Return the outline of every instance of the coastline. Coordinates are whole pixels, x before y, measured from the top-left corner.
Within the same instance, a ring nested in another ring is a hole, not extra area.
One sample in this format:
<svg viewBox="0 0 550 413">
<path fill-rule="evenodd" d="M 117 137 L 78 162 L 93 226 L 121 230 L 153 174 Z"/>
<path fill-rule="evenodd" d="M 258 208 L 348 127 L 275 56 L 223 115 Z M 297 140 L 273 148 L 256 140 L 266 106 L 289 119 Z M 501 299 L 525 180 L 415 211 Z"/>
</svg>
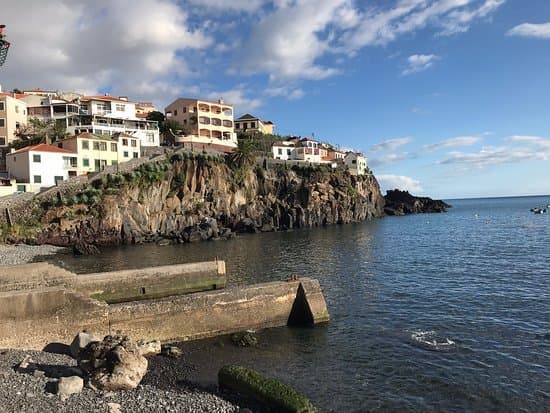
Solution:
<svg viewBox="0 0 550 413">
<path fill-rule="evenodd" d="M 0 244 L 0 266 L 7 265 L 16 265 L 34 262 L 37 258 L 51 256 L 67 250 L 67 247 L 59 247 L 47 244 L 39 245 L 16 244 L 12 245 L 8 244 Z"/>
</svg>

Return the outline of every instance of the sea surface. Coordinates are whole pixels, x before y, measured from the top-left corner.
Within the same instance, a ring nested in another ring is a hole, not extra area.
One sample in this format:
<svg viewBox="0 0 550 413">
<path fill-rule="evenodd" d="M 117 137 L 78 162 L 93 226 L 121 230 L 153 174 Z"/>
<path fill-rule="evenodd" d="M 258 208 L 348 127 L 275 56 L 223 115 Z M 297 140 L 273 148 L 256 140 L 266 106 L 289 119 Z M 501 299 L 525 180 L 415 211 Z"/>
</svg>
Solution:
<svg viewBox="0 0 550 413">
<path fill-rule="evenodd" d="M 312 328 L 275 328 L 259 332 L 259 345 L 254 348 L 239 348 L 230 344 L 228 339 L 218 338 L 186 343 L 190 356 L 201 368 L 196 380 L 206 385 L 215 383 L 217 368 L 228 363 L 243 364 L 293 385 L 310 398 L 324 412 L 468 412 L 550 412 L 550 214 L 535 215 L 528 209 L 550 205 L 550 196 L 535 197 L 451 200 L 452 207 L 448 213 L 387 217 L 369 222 L 313 229 L 243 236 L 229 241 L 159 247 L 155 245 L 109 248 L 101 256 L 73 258 L 65 254 L 53 259 L 80 273 L 217 259 L 226 259 L 230 285 L 285 279 L 292 273 L 318 278 L 323 288 L 331 317 L 330 323 Z"/>
</svg>

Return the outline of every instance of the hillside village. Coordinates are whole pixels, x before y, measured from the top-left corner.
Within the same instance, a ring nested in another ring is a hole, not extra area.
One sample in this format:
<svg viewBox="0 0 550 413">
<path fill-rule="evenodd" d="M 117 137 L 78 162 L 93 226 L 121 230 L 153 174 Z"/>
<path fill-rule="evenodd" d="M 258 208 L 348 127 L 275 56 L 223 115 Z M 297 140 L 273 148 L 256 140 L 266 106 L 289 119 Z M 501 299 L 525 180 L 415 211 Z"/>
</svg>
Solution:
<svg viewBox="0 0 550 413">
<path fill-rule="evenodd" d="M 188 151 L 226 154 L 243 149 L 245 143 L 255 142 L 262 150 L 254 152 L 264 164 L 317 165 L 347 169 L 353 175 L 363 175 L 369 173 L 366 156 L 357 152 L 340 150 L 330 143 L 321 142 L 310 137 L 282 136 L 274 134 L 275 124 L 247 113 L 235 119 L 233 106 L 220 99 L 216 101 L 186 98 L 177 99 L 160 112 L 149 102 L 135 102 L 124 96 L 114 97 L 107 94 L 99 96 L 86 96 L 72 92 L 67 93 L 37 89 L 20 91 L 0 92 L 0 197 L 22 192 L 37 192 L 75 177 L 102 172 L 107 166 L 119 169 L 119 165 L 128 161 L 151 156 L 164 147 L 182 148 Z"/>
</svg>

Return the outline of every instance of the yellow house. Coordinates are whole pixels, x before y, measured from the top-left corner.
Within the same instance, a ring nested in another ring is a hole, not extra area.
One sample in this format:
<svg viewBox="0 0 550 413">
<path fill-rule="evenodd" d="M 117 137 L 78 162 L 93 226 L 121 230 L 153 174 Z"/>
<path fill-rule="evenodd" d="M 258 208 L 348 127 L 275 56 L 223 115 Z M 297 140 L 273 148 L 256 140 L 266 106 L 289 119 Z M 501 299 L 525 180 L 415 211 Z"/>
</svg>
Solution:
<svg viewBox="0 0 550 413">
<path fill-rule="evenodd" d="M 78 153 L 78 157 L 77 168 L 78 174 L 86 174 L 90 172 L 98 172 L 109 166 L 135 159 L 140 157 L 141 150 L 140 139 L 126 134 L 122 134 L 110 136 L 104 135 L 96 135 L 87 132 L 64 139 L 60 142 L 58 146 Z"/>
<path fill-rule="evenodd" d="M 26 124 L 27 120 L 27 107 L 26 103 L 16 98 L 10 93 L 0 93 L 0 148 L 9 146 L 10 143 L 16 139 L 16 133 L 20 127 Z M 18 97 L 22 95 L 15 95 Z"/>
<path fill-rule="evenodd" d="M 235 120 L 235 130 L 238 132 L 258 132 L 264 134 L 272 134 L 275 126 L 274 122 L 263 120 L 247 113 L 248 114 L 243 115 Z"/>
</svg>

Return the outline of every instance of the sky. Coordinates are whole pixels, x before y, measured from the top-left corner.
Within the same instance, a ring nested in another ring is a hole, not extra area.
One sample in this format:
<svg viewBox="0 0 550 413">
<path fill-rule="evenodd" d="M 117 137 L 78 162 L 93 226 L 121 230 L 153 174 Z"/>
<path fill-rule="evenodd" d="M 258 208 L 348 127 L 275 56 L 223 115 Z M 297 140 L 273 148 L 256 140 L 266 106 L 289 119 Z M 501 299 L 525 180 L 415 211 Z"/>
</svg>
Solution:
<svg viewBox="0 0 550 413">
<path fill-rule="evenodd" d="M 277 133 L 306 136 L 364 153 L 383 190 L 397 187 L 421 195 L 447 199 L 473 197 L 550 194 L 550 0 L 539 0 L 95 0 L 44 1 L 40 0 L 1 0 L 0 18 L 11 46 L 6 64 L 0 68 L 0 80 L 3 90 L 34 88 L 125 95 L 136 101 L 153 101 L 160 110 L 178 97 L 221 98 L 235 106 L 236 116 L 247 113 L 275 122 Z"/>
</svg>

